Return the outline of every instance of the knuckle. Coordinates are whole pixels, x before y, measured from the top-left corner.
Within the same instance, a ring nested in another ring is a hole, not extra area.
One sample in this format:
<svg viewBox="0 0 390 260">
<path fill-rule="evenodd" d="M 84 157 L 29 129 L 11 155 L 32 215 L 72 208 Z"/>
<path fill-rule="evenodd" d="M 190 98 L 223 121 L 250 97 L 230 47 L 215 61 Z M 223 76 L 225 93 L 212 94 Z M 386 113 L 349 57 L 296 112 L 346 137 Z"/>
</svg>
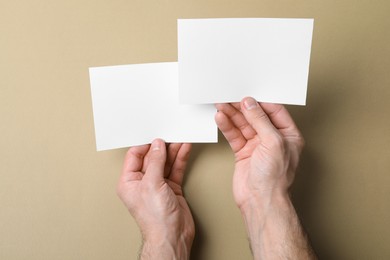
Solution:
<svg viewBox="0 0 390 260">
<path fill-rule="evenodd" d="M 295 138 L 295 143 L 297 147 L 301 150 L 303 149 L 306 143 L 301 133 L 297 132 L 299 133 L 295 136 L 294 140 Z"/>
<path fill-rule="evenodd" d="M 272 135 L 268 136 L 266 142 L 268 149 L 273 150 L 277 150 L 279 151 L 283 149 L 284 145 L 283 138 L 277 134 Z"/>
<path fill-rule="evenodd" d="M 165 164 L 165 161 L 163 157 L 161 156 L 158 156 L 150 158 L 149 164 L 161 165 Z"/>
<path fill-rule="evenodd" d="M 152 162 L 159 161 L 163 159 L 163 156 L 162 151 L 158 150 L 154 150 L 153 152 L 152 150 L 149 158 L 149 161 Z"/>
<path fill-rule="evenodd" d="M 278 151 L 284 150 L 285 146 L 285 141 L 281 135 L 277 133 L 273 135 L 272 135 L 268 138 L 268 142 L 269 149 L 276 150 L 280 150 Z"/>
<path fill-rule="evenodd" d="M 259 109 L 256 109 L 253 114 L 253 118 L 256 120 L 262 121 L 266 120 L 270 120 L 269 119 L 266 113 L 263 111 Z"/>
</svg>

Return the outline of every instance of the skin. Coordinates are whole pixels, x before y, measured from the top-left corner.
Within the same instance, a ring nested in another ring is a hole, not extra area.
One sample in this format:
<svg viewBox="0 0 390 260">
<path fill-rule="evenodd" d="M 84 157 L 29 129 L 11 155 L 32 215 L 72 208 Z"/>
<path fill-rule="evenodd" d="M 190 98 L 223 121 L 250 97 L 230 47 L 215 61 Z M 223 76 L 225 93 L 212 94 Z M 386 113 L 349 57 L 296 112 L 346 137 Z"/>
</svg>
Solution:
<svg viewBox="0 0 390 260">
<path fill-rule="evenodd" d="M 143 245 L 139 259 L 189 259 L 190 251 L 195 233 L 194 222 L 189 208 L 182 191 L 182 183 L 185 169 L 191 148 L 191 144 L 171 144 L 167 146 L 162 140 L 156 138 L 151 145 L 146 145 L 130 148 L 126 155 L 122 173 L 117 189 L 118 195 L 138 224 L 142 234 L 143 240 Z"/>
<path fill-rule="evenodd" d="M 309 244 L 290 199 L 288 190 L 294 179 L 295 173 L 299 160 L 299 156 L 304 145 L 304 141 L 297 127 L 288 112 L 282 105 L 274 104 L 259 103 L 249 97 L 243 99 L 241 103 L 223 104 L 216 104 L 218 111 L 215 117 L 217 125 L 229 143 L 235 156 L 235 168 L 233 180 L 233 193 L 235 201 L 242 214 L 247 231 L 254 259 L 317 259 Z"/>
<path fill-rule="evenodd" d="M 288 190 L 293 181 L 304 141 L 292 118 L 282 105 L 259 103 L 252 98 L 244 98 L 241 103 L 215 104 L 218 111 L 215 117 L 217 125 L 229 143 L 235 156 L 235 168 L 233 180 L 233 193 L 235 201 L 242 214 L 254 259 L 316 259 L 300 223 L 290 199 Z M 140 259 L 188 259 L 195 232 L 193 219 L 187 203 L 183 196 L 182 182 L 191 147 L 190 144 L 174 144 L 166 145 L 161 139 L 156 139 L 152 144 L 130 148 L 126 156 L 117 191 L 119 196 L 139 225 L 143 239 L 143 246 Z"/>
</svg>

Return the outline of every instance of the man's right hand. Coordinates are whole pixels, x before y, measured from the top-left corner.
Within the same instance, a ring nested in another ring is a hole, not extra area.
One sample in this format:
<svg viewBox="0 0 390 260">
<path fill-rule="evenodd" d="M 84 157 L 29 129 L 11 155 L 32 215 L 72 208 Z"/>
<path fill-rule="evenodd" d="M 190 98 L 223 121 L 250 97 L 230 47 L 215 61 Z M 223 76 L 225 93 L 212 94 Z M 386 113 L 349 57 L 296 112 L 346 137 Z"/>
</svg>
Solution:
<svg viewBox="0 0 390 260">
<path fill-rule="evenodd" d="M 217 124 L 229 143 L 235 156 L 235 170 L 233 184 L 233 190 L 235 199 L 237 204 L 240 209 L 253 200 L 257 202 L 267 200 L 274 196 L 286 196 L 290 185 L 292 184 L 304 141 L 299 131 L 288 112 L 282 105 L 274 104 L 258 103 L 252 98 L 245 98 L 241 103 L 225 104 L 216 104 L 218 110 L 216 117 Z"/>
<path fill-rule="evenodd" d="M 255 259 L 316 259 L 300 223 L 297 215 L 289 197 L 288 190 L 293 181 L 304 141 L 299 131 L 288 112 L 282 105 L 259 103 L 252 98 L 244 98 L 241 103 L 223 104 L 216 104 L 218 111 L 215 118 L 218 126 L 228 141 L 235 156 L 235 170 L 233 180 L 233 193 L 236 204 L 240 209 L 246 226 L 252 252 Z"/>
</svg>

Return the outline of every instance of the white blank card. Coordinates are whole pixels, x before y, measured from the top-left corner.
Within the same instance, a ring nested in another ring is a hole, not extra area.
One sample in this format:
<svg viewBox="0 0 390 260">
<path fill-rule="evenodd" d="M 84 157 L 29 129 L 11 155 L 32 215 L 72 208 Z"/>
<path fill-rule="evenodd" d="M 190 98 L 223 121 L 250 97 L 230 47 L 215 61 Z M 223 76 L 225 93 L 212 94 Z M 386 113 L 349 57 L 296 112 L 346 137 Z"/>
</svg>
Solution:
<svg viewBox="0 0 390 260">
<path fill-rule="evenodd" d="M 179 73 L 180 101 L 188 104 L 238 102 L 245 96 L 252 96 L 259 101 L 278 103 L 304 105 L 306 101 L 306 96 L 313 27 L 313 19 L 282 19 L 260 18 L 224 18 L 220 19 L 178 19 L 178 51 Z"/>
<path fill-rule="evenodd" d="M 97 67 L 89 68 L 92 97 L 97 151 L 151 143 L 154 138 L 161 138 L 167 142 L 217 142 L 217 128 L 214 121 L 215 109 L 213 105 L 200 106 L 194 105 L 179 105 L 178 88 L 178 68 L 176 62 L 128 65 L 117 66 Z"/>
</svg>

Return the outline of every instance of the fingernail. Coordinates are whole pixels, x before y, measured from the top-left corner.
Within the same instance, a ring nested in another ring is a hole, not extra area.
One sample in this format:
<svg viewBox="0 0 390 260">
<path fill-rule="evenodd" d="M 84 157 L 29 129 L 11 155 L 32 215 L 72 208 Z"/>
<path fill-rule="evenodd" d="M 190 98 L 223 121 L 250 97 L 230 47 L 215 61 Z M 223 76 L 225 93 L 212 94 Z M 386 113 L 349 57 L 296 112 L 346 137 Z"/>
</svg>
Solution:
<svg viewBox="0 0 390 260">
<path fill-rule="evenodd" d="M 244 105 L 247 110 L 250 110 L 257 107 L 258 105 L 257 101 L 254 99 L 250 97 L 246 98 L 244 101 Z"/>
<path fill-rule="evenodd" d="M 160 142 L 158 140 L 154 140 L 152 143 L 152 151 L 156 151 L 161 149 L 160 146 Z"/>
</svg>

